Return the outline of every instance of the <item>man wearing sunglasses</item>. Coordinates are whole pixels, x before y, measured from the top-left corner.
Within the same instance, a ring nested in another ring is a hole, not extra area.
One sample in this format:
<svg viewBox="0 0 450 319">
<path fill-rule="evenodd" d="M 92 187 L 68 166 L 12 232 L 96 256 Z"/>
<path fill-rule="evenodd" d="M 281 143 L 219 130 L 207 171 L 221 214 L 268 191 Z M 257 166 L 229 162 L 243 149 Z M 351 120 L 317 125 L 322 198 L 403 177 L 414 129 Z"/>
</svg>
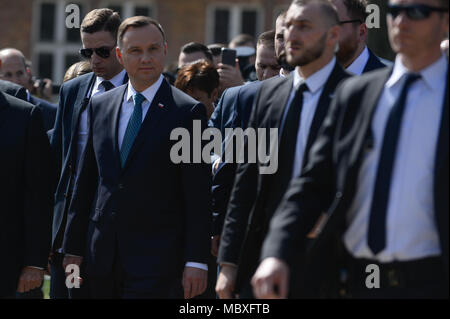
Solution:
<svg viewBox="0 0 450 319">
<path fill-rule="evenodd" d="M 376 71 L 345 81 L 336 93 L 336 97 L 309 159 L 310 164 L 302 175 L 293 180 L 282 203 L 278 208 L 265 241 L 261 258 L 262 262 L 252 280 L 255 295 L 261 298 L 278 298 L 287 296 L 289 272 L 299 271 L 291 266 L 297 254 L 306 253 L 306 261 L 301 272 L 305 275 L 304 287 L 311 291 L 320 290 L 322 296 L 339 296 L 338 271 L 343 264 L 347 270 L 347 294 L 355 298 L 449 298 L 449 146 L 448 60 L 440 49 L 440 42 L 449 31 L 448 0 L 391 0 L 388 4 L 387 20 L 390 43 L 397 56 L 393 67 Z M 313 239 L 308 244 L 306 238 Z"/>
<path fill-rule="evenodd" d="M 377 69 L 382 68 L 387 66 L 366 46 L 366 41 L 368 34 L 368 29 L 365 23 L 367 15 L 366 10 L 367 5 L 366 0 L 331 0 L 337 9 L 340 21 L 341 29 L 339 45 L 339 50 L 337 53 L 337 58 L 341 65 L 350 73 L 357 75 Z"/>
<path fill-rule="evenodd" d="M 60 91 L 60 97 L 54 131 L 51 141 L 52 146 L 57 157 L 58 181 L 55 197 L 55 203 L 53 225 L 51 269 L 51 285 L 50 294 L 51 298 L 86 297 L 82 289 L 72 289 L 68 291 L 65 284 L 65 273 L 62 266 L 63 254 L 62 249 L 63 235 L 66 225 L 66 216 L 79 161 L 88 137 L 88 115 L 86 108 L 90 98 L 126 83 L 129 78 L 116 58 L 115 51 L 117 33 L 121 20 L 118 14 L 109 9 L 97 9 L 88 13 L 81 24 L 81 38 L 83 46 L 79 54 L 90 62 L 93 72 L 78 77 L 63 84 Z"/>
</svg>

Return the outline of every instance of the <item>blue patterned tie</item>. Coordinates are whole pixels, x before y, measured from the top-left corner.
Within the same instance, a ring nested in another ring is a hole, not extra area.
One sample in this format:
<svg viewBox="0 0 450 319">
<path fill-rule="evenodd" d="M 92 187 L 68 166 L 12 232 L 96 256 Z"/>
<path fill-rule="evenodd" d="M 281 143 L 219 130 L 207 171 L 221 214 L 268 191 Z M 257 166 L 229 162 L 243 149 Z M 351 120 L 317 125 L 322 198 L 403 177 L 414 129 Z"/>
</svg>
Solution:
<svg viewBox="0 0 450 319">
<path fill-rule="evenodd" d="M 142 123 L 142 104 L 145 100 L 145 97 L 141 93 L 137 93 L 133 96 L 134 104 L 134 110 L 128 123 L 127 127 L 122 144 L 120 152 L 120 155 L 122 167 L 124 167 L 126 161 L 135 139 L 138 134 L 140 127 Z"/>
</svg>

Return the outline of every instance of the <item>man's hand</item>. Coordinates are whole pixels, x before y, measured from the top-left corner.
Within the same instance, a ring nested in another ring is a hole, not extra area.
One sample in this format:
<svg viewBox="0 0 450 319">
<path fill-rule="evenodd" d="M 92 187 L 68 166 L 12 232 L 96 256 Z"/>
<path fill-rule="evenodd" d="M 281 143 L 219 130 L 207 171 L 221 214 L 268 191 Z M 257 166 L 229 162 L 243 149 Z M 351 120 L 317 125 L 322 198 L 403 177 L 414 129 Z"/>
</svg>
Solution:
<svg viewBox="0 0 450 319">
<path fill-rule="evenodd" d="M 220 240 L 220 235 L 216 235 L 211 237 L 211 254 L 216 257 L 217 257 L 218 253 L 219 246 Z"/>
<path fill-rule="evenodd" d="M 187 299 L 193 298 L 198 295 L 202 294 L 206 290 L 207 284 L 207 278 L 208 272 L 202 269 L 191 267 L 185 267 L 183 274 L 182 284 L 184 291 L 184 298 Z"/>
<path fill-rule="evenodd" d="M 216 292 L 220 299 L 233 299 L 233 294 L 235 286 L 235 282 L 237 273 L 237 267 L 232 265 L 222 265 L 221 270 L 218 277 L 216 285 Z"/>
<path fill-rule="evenodd" d="M 32 289 L 36 288 L 40 286 L 43 280 L 44 274 L 44 270 L 39 269 L 27 266 L 25 267 L 24 267 L 18 281 L 17 292 L 22 293 L 26 292 Z"/>
<path fill-rule="evenodd" d="M 220 90 L 218 91 L 222 92 L 226 89 L 230 88 L 231 87 L 239 86 L 244 84 L 244 80 L 240 71 L 239 67 L 238 60 L 236 60 L 235 68 L 229 65 L 220 63 L 219 62 L 217 71 L 218 71 L 220 78 Z"/>
<path fill-rule="evenodd" d="M 286 299 L 288 294 L 289 274 L 289 266 L 283 261 L 276 258 L 265 258 L 259 266 L 252 279 L 251 283 L 253 287 L 253 292 L 256 298 L 261 299 Z"/>
<path fill-rule="evenodd" d="M 71 273 L 72 272 L 67 272 L 67 266 L 74 264 L 78 266 L 79 267 L 81 267 L 81 262 L 82 264 L 83 257 L 79 256 L 69 256 L 65 255 L 62 263 L 66 276 L 66 277 L 70 275 Z M 78 279 L 80 283 L 81 285 L 82 283 L 82 279 L 80 276 Z"/>
</svg>

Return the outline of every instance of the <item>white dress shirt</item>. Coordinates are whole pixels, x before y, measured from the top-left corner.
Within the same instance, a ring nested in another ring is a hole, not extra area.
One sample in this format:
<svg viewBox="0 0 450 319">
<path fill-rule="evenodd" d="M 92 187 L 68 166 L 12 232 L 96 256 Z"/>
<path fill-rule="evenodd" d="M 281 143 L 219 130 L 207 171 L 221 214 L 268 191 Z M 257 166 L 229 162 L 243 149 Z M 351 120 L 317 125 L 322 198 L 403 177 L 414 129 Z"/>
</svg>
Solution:
<svg viewBox="0 0 450 319">
<path fill-rule="evenodd" d="M 312 124 L 319 100 L 323 91 L 323 89 L 335 66 L 336 62 L 336 58 L 335 57 L 324 67 L 304 80 L 300 75 L 297 67 L 294 73 L 294 79 L 293 88 L 288 103 L 290 105 L 295 97 L 296 89 L 301 82 L 305 82 L 309 90 L 303 93 L 303 104 L 301 112 L 299 127 L 296 144 L 295 157 L 293 164 L 292 176 L 294 177 L 300 174 L 303 163 L 304 152 L 307 144 L 310 130 Z M 287 109 L 285 115 L 287 114 Z"/>
<path fill-rule="evenodd" d="M 346 68 L 346 71 L 354 75 L 361 75 L 363 72 L 368 62 L 370 56 L 368 48 L 366 46 L 360 55 L 353 62 L 350 66 Z"/>
<path fill-rule="evenodd" d="M 396 155 L 394 161 L 386 219 L 386 247 L 374 257 L 367 243 L 368 230 L 371 203 L 385 129 L 389 113 L 399 96 L 405 80 L 405 73 L 409 72 L 397 56 L 393 72 L 385 85 L 372 121 L 372 130 L 374 138 L 374 148 L 364 155 L 358 178 L 355 197 L 347 216 L 348 228 L 343 237 L 346 248 L 354 257 L 374 259 L 380 262 L 405 261 L 440 255 L 441 249 L 435 221 L 433 189 L 435 160 L 447 77 L 448 61 L 443 55 L 439 60 L 420 72 L 422 78 L 411 85 L 407 96 L 405 109 L 401 125 Z"/>
<path fill-rule="evenodd" d="M 88 134 L 88 122 L 87 124 L 88 112 L 86 107 L 82 112 L 80 116 L 77 144 L 77 155 L 76 166 L 77 166 L 82 155 L 84 149 L 87 142 Z M 105 93 L 105 89 L 101 83 L 106 80 L 100 77 L 96 77 L 96 79 L 92 88 L 87 94 L 86 98 L 99 94 Z M 124 79 L 126 71 L 124 69 L 111 79 L 109 80 L 114 87 L 117 87 L 123 84 Z"/>
<path fill-rule="evenodd" d="M 137 92 L 133 87 L 129 80 L 127 93 L 125 94 L 123 103 L 121 108 L 119 121 L 118 134 L 118 141 L 119 149 L 121 149 L 127 126 L 130 119 L 134 110 L 134 102 L 133 97 Z M 143 91 L 139 93 L 145 97 L 145 101 L 142 104 L 142 122 L 143 122 L 153 100 L 161 85 L 163 81 L 164 77 L 161 75 L 159 79 L 152 85 Z M 202 269 L 206 271 L 208 270 L 208 265 L 199 263 L 191 262 L 187 262 L 185 266 L 190 267 Z"/>
</svg>

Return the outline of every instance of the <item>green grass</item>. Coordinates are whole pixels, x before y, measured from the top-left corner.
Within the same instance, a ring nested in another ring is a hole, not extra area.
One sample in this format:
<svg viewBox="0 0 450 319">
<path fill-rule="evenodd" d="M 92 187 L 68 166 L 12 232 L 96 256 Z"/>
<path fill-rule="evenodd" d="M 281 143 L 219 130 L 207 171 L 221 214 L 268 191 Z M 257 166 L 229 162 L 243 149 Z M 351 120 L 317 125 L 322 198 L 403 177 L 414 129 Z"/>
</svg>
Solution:
<svg viewBox="0 0 450 319">
<path fill-rule="evenodd" d="M 50 277 L 46 275 L 45 277 L 44 275 L 44 283 L 42 288 L 44 295 L 44 299 L 50 299 L 49 293 L 50 289 Z"/>
</svg>

